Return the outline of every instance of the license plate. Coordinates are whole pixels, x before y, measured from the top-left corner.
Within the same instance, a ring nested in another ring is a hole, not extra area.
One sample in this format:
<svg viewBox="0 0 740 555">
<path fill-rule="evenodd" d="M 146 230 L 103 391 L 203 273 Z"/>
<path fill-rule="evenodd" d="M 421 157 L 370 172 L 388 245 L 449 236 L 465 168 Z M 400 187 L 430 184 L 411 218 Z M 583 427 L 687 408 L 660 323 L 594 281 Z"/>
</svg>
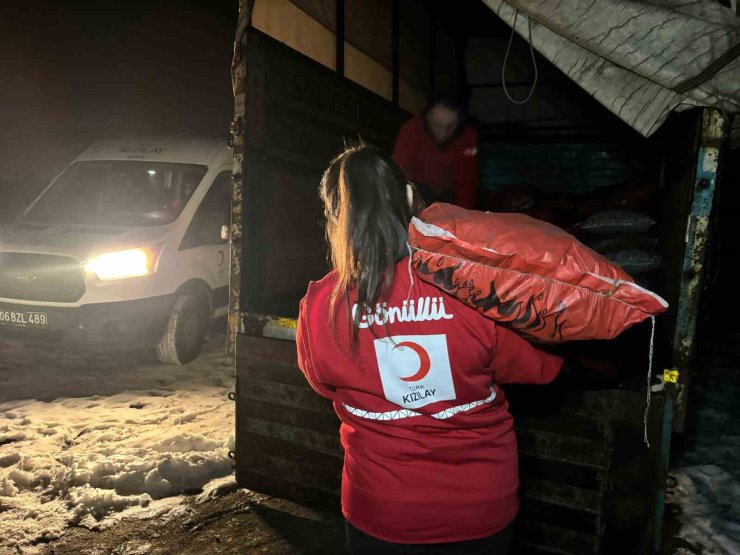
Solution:
<svg viewBox="0 0 740 555">
<path fill-rule="evenodd" d="M 47 313 L 34 311 L 26 311 L 8 310 L 0 307 L 0 325 L 27 328 L 46 328 L 48 325 L 48 317 Z"/>
</svg>

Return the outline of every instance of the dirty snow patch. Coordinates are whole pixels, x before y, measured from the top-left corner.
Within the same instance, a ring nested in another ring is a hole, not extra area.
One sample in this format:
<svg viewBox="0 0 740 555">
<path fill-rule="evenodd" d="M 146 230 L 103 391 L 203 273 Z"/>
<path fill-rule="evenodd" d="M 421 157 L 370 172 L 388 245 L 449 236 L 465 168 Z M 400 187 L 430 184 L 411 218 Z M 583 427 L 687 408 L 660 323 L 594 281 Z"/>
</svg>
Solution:
<svg viewBox="0 0 740 555">
<path fill-rule="evenodd" d="M 99 529 L 122 517 L 146 518 L 165 515 L 182 503 L 182 494 L 200 492 L 209 497 L 233 483 L 229 450 L 233 450 L 234 405 L 226 399 L 234 369 L 224 364 L 222 355 L 208 355 L 183 369 L 152 365 L 149 371 L 158 373 L 177 372 L 179 376 L 164 390 L 127 390 L 114 395 L 76 398 L 62 398 L 49 402 L 30 400 L 0 403 L 0 553 L 5 546 L 25 554 L 36 552 L 34 545 L 60 537 L 71 524 Z M 129 554 L 147 553 L 145 546 L 137 546 Z M 211 480 L 228 477 L 210 486 Z"/>
<path fill-rule="evenodd" d="M 679 536 L 693 546 L 701 549 L 702 555 L 740 555 L 740 482 L 720 467 L 712 465 L 703 465 L 672 470 L 671 475 L 677 479 L 679 485 L 668 493 L 667 502 L 681 505 L 681 512 L 678 517 L 682 525 Z"/>
<path fill-rule="evenodd" d="M 196 501 L 198 503 L 203 503 L 209 500 L 222 497 L 237 490 L 238 488 L 238 484 L 233 476 L 227 476 L 219 479 L 213 480 L 204 486 L 202 493 L 197 496 Z"/>
</svg>

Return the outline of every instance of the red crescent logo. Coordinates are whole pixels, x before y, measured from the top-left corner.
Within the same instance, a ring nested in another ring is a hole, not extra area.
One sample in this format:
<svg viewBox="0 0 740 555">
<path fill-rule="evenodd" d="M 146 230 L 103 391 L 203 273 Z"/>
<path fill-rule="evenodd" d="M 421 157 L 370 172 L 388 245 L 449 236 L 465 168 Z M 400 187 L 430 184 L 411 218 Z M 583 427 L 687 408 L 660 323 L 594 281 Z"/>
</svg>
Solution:
<svg viewBox="0 0 740 555">
<path fill-rule="evenodd" d="M 401 377 L 400 379 L 406 382 L 414 382 L 422 380 L 429 372 L 431 368 L 431 362 L 430 357 L 426 350 L 423 347 L 416 343 L 410 342 L 402 342 L 395 346 L 393 350 L 400 347 L 407 347 L 413 350 L 418 355 L 420 363 L 418 371 L 410 377 Z"/>
</svg>

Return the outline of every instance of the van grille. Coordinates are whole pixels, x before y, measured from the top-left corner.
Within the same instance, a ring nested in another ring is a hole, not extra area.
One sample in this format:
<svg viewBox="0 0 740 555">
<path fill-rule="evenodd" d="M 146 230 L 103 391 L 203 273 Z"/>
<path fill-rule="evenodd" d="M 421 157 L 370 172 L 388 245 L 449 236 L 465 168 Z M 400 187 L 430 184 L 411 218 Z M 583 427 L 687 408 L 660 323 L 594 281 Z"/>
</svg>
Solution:
<svg viewBox="0 0 740 555">
<path fill-rule="evenodd" d="M 85 291 L 85 283 L 79 262 L 71 257 L 37 254 L 0 252 L 0 298 L 34 301 L 65 302 L 74 302 L 80 299 Z"/>
</svg>

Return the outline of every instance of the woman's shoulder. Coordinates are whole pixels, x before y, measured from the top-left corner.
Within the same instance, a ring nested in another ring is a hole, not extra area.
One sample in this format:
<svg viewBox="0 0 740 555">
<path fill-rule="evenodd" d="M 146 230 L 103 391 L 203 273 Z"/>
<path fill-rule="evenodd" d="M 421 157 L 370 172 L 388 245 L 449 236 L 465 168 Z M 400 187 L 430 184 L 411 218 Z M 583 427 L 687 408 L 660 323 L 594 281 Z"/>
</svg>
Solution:
<svg viewBox="0 0 740 555">
<path fill-rule="evenodd" d="M 337 272 L 333 270 L 321 279 L 316 281 L 310 281 L 308 287 L 304 300 L 309 300 L 312 302 L 316 302 L 317 300 L 321 300 L 330 296 L 337 281 Z"/>
<path fill-rule="evenodd" d="M 300 303 L 299 314 L 299 321 L 307 322 L 321 317 L 330 305 L 331 295 L 338 276 L 334 270 L 320 280 L 316 281 L 310 281 L 308 287 L 307 291 Z"/>
</svg>

